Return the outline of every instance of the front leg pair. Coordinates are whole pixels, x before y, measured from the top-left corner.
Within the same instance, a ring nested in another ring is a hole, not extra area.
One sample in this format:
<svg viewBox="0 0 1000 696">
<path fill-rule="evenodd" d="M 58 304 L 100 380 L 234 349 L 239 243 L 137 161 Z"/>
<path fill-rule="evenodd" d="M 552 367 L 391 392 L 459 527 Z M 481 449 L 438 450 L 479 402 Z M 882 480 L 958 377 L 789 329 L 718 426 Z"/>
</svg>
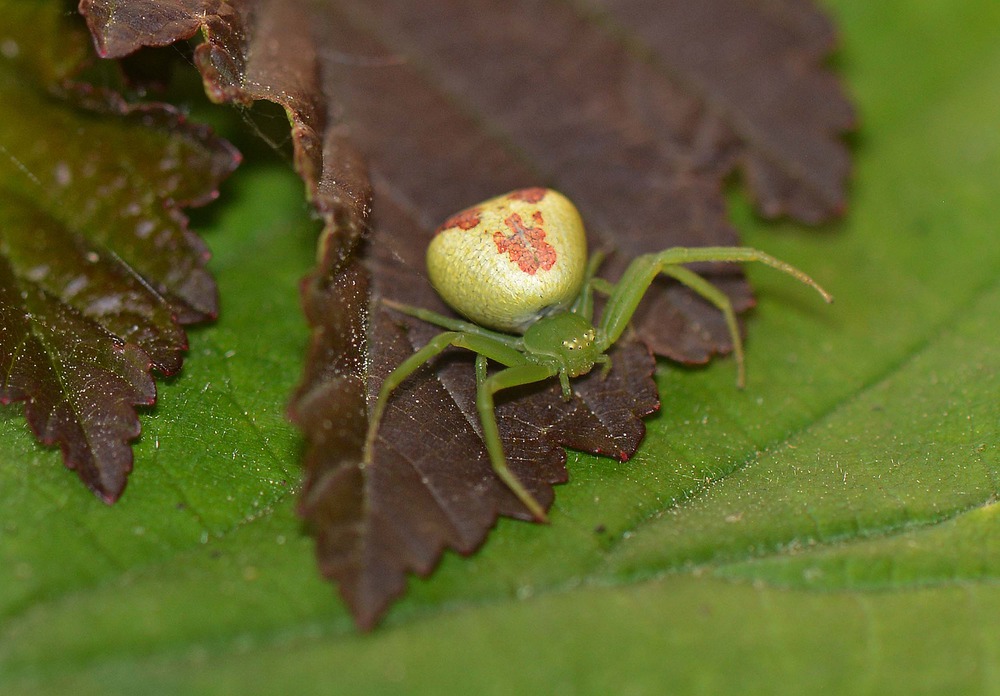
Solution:
<svg viewBox="0 0 1000 696">
<path fill-rule="evenodd" d="M 492 375 L 487 375 L 487 359 L 482 355 L 478 355 L 476 361 L 477 393 L 476 403 L 482 429 L 484 442 L 494 471 L 532 514 L 536 521 L 547 522 L 547 516 L 543 507 L 509 468 L 498 429 L 495 413 L 494 394 L 501 390 L 542 381 L 554 376 L 553 369 L 542 365 L 534 364 L 525 364 L 506 368 Z"/>
<path fill-rule="evenodd" d="M 537 521 L 547 521 L 545 510 L 510 469 L 507 463 L 495 416 L 494 394 L 501 390 L 545 380 L 555 375 L 551 368 L 528 362 L 521 352 L 512 347 L 506 339 L 489 337 L 480 330 L 475 333 L 460 331 L 447 331 L 438 335 L 396 367 L 385 379 L 370 414 L 364 454 L 366 463 L 371 463 L 380 423 L 392 392 L 418 369 L 451 346 L 464 348 L 477 354 L 476 365 L 477 389 L 476 403 L 484 441 L 494 472 L 525 506 Z M 492 375 L 486 374 L 488 358 L 507 367 Z M 418 309 L 393 304 L 396 309 Z"/>
</svg>

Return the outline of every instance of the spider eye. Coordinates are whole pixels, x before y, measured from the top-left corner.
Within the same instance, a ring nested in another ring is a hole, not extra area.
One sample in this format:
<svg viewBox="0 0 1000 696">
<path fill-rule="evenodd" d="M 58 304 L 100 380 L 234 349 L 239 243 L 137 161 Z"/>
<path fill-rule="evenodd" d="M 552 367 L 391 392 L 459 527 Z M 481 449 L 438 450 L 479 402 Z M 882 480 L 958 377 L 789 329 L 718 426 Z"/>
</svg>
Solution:
<svg viewBox="0 0 1000 696">
<path fill-rule="evenodd" d="M 567 350 L 576 350 L 588 347 L 594 344 L 593 343 L 596 335 L 595 329 L 589 329 L 580 336 L 578 336 L 564 340 L 562 344 Z"/>
</svg>

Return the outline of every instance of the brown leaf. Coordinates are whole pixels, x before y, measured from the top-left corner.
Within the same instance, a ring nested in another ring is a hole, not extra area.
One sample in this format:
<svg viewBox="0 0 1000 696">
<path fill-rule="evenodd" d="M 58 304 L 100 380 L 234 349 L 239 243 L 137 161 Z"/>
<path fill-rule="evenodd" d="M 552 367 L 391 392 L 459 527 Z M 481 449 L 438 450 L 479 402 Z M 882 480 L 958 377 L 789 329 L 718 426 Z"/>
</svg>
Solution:
<svg viewBox="0 0 1000 696">
<path fill-rule="evenodd" d="M 803 2 L 778 4 L 720 0 L 693 6 L 681 1 L 604 2 L 619 31 L 605 32 L 602 23 L 562 2 L 486 0 L 425 3 L 418 0 L 376 0 L 334 3 L 355 25 L 337 21 L 342 30 L 328 39 L 342 53 L 400 55 L 433 77 L 424 89 L 442 88 L 491 130 L 502 132 L 535 169 L 512 182 L 503 173 L 483 178 L 461 153 L 447 154 L 465 146 L 446 129 L 430 137 L 449 170 L 438 180 L 427 176 L 428 160 L 406 161 L 406 146 L 428 118 L 405 92 L 420 89 L 420 80 L 397 79 L 402 94 L 382 82 L 382 73 L 406 71 L 368 70 L 366 95 L 381 95 L 375 105 L 353 97 L 349 85 L 335 85 L 353 120 L 356 139 L 391 131 L 396 137 L 361 147 L 372 156 L 372 168 L 391 156 L 393 172 L 413 166 L 428 180 L 420 184 L 419 195 L 447 198 L 430 183 L 465 195 L 434 209 L 436 219 L 508 189 L 544 180 L 576 201 L 599 245 L 619 252 L 609 272 L 613 277 L 634 256 L 676 245 L 704 246 L 738 244 L 738 235 L 727 220 L 721 189 L 725 179 L 742 166 L 762 209 L 772 215 L 787 212 L 808 223 L 821 221 L 842 210 L 849 157 L 837 135 L 852 126 L 853 112 L 833 77 L 816 66 L 831 48 L 830 25 L 816 9 Z M 667 292 L 650 295 L 634 322 L 655 353 L 686 362 L 705 362 L 714 353 L 731 349 L 723 318 L 689 293 L 664 282 Z M 739 311 L 752 306 L 752 297 L 738 270 L 723 267 L 713 280 L 728 293 Z M 379 122 L 381 104 L 399 105 L 399 116 L 421 113 L 420 123 Z M 380 37 L 380 47 L 361 47 L 345 34 L 362 29 Z M 501 180 L 487 190 L 473 187 L 490 178 Z M 483 158 L 494 167 L 509 166 L 490 157 Z M 456 184 L 456 171 L 473 181 Z"/>
<path fill-rule="evenodd" d="M 140 434 L 136 406 L 153 404 L 156 389 L 150 370 L 170 375 L 180 368 L 187 340 L 181 325 L 213 318 L 217 307 L 216 287 L 205 268 L 207 249 L 189 230 L 180 208 L 213 200 L 219 182 L 238 164 L 239 154 L 203 127 L 190 124 L 178 111 L 163 105 L 131 105 L 111 91 L 73 83 L 69 78 L 83 55 L 87 35 L 82 26 L 65 22 L 58 3 L 10 7 L 0 38 L 7 48 L 0 64 L 0 139 L 6 156 L 0 175 L 0 358 L 0 403 L 24 401 L 27 420 L 41 442 L 61 446 L 66 462 L 94 492 L 110 503 L 121 494 L 132 466 L 131 440 Z M 37 45 L 25 37 L 42 36 Z"/>
<path fill-rule="evenodd" d="M 501 192 L 530 185 L 552 185 L 574 198 L 588 223 L 592 246 L 615 250 L 611 277 L 634 255 L 675 245 L 736 244 L 738 235 L 726 219 L 722 183 L 742 170 L 762 212 L 818 222 L 842 210 L 847 156 L 837 136 L 852 123 L 852 111 L 832 77 L 818 66 L 830 49 L 829 23 L 805 2 L 757 4 L 720 0 L 695 8 L 680 2 L 565 3 L 554 0 L 334 0 L 315 4 L 267 1 L 230 6 L 212 2 L 84 2 L 100 48 L 111 56 L 185 37 L 202 27 L 208 41 L 195 51 L 210 94 L 221 100 L 271 99 L 285 106 L 292 123 L 297 165 L 326 223 L 318 268 L 302 283 L 303 304 L 314 333 L 305 373 L 290 410 L 309 438 L 302 511 L 316 532 L 321 568 L 338 583 L 360 625 L 370 627 L 405 586 L 405 573 L 429 573 L 446 546 L 467 554 L 479 545 L 499 514 L 526 518 L 526 512 L 491 473 L 478 432 L 469 355 L 448 353 L 409 380 L 392 396 L 370 465 L 361 466 L 367 408 L 384 375 L 436 331 L 379 307 L 380 296 L 447 312 L 423 276 L 423 253 L 430 232 L 453 213 Z M 630 457 L 642 435 L 641 417 L 655 407 L 649 353 L 636 345 L 622 345 L 608 381 L 588 376 L 567 405 L 549 388 L 513 395 L 497 407 L 510 465 L 542 502 L 551 502 L 553 484 L 565 479 L 561 446 Z M 655 352 L 692 363 L 730 348 L 724 323 L 713 307 L 667 282 L 652 291 L 634 324 Z M 738 269 L 703 268 L 742 311 L 753 302 Z M 372 235 L 364 248 L 356 247 L 363 230 Z"/>
<path fill-rule="evenodd" d="M 816 7 L 803 1 L 745 3 L 728 0 L 706 0 L 696 3 L 673 0 L 582 0 L 583 4 L 630 39 L 638 41 L 660 64 L 669 66 L 679 85 L 701 102 L 706 122 L 719 122 L 727 133 L 715 137 L 733 142 L 729 166 L 739 166 L 750 188 L 759 213 L 767 217 L 787 215 L 807 223 L 819 223 L 843 213 L 850 158 L 839 135 L 853 128 L 856 116 L 839 83 L 831 73 L 817 69 L 834 47 L 836 38 L 833 22 Z"/>
<path fill-rule="evenodd" d="M 357 59 L 327 62 L 327 93 L 336 97 L 372 170 L 375 182 L 374 294 L 447 312 L 423 278 L 423 252 L 428 232 L 454 212 L 510 188 L 545 182 L 570 194 L 580 205 L 597 245 L 618 249 L 618 268 L 634 255 L 674 245 L 735 244 L 737 235 L 725 219 L 721 182 L 743 161 L 764 162 L 768 153 L 736 130 L 748 108 L 735 99 L 723 109 L 674 76 L 683 65 L 649 63 L 563 3 L 460 2 L 373 2 L 339 2 L 321 32 L 334 55 Z M 472 385 L 468 362 L 435 367 L 396 394 L 385 420 L 374 465 L 362 476 L 345 465 L 339 471 L 369 506 L 380 489 L 379 478 L 411 468 L 433 482 L 459 475 L 472 459 L 487 472 L 471 401 Z M 433 544 L 410 556 L 398 550 L 416 534 L 378 528 L 400 513 L 377 507 L 323 528 L 342 532 L 353 522 L 355 534 L 319 540 L 327 574 L 337 578 L 361 625 L 369 625 L 388 597 L 402 590 L 401 571 L 426 572 L 439 550 Z M 700 300 L 664 283 L 665 293 L 650 297 L 637 324 L 657 353 L 699 362 L 730 346 L 720 317 Z M 526 408 L 542 401 L 536 397 L 505 405 L 505 447 L 513 468 L 522 462 L 514 437 L 533 442 L 532 468 L 516 469 L 531 491 L 546 503 L 552 498 L 548 486 L 563 479 L 562 463 L 546 448 L 557 442 L 592 451 L 607 451 L 607 446 L 534 436 Z M 381 319 L 370 329 L 372 371 L 368 386 L 370 399 L 385 372 L 435 331 L 410 322 L 409 344 L 389 351 L 405 337 Z M 787 210 L 810 221 L 826 217 L 842 206 L 845 152 L 826 123 L 804 123 L 841 154 L 809 175 L 832 181 L 838 202 L 809 210 L 789 205 Z M 502 488 L 486 498 L 479 488 L 452 495 L 444 484 L 434 509 L 448 511 L 456 500 L 475 502 L 469 514 L 484 528 L 495 512 L 518 515 Z M 426 531 L 406 515 L 408 528 L 465 553 L 472 548 L 467 531 L 451 519 L 446 531 Z M 744 309 L 752 298 L 737 271 L 727 268 L 713 279 Z M 308 488 L 306 516 L 319 517 L 324 493 L 343 500 L 344 486 Z M 831 81 L 814 66 L 828 46 L 798 54 L 815 82 Z M 708 30 L 690 40 L 710 45 L 739 38 Z M 588 432 L 556 403 L 548 404 L 574 434 Z M 759 17 L 762 12 L 729 2 L 729 11 Z M 838 94 L 829 94 L 834 110 L 851 111 Z M 637 396 L 632 419 L 650 406 Z M 392 565 L 372 552 L 392 549 Z M 445 446 L 462 437 L 459 454 Z M 777 71 L 762 71 L 765 80 L 776 80 Z M 615 371 L 635 364 L 618 359 Z M 782 144 L 796 154 L 795 142 Z M 530 169 L 521 154 L 542 172 Z"/>
</svg>

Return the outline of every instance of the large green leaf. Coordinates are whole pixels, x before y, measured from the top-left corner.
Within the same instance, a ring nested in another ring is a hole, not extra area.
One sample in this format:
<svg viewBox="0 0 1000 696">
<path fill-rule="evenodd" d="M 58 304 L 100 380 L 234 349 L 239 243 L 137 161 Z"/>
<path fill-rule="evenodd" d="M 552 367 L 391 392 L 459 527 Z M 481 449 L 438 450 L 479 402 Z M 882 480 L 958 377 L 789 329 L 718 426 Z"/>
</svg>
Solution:
<svg viewBox="0 0 1000 696">
<path fill-rule="evenodd" d="M 1000 484 L 1000 263 L 998 178 L 1000 170 L 1000 7 L 992 0 L 830 3 L 845 36 L 841 68 L 860 102 L 863 122 L 852 211 L 845 222 L 818 234 L 756 222 L 744 203 L 735 215 L 747 241 L 808 270 L 838 296 L 833 308 L 820 308 L 788 280 L 750 269 L 761 305 L 749 322 L 749 388 L 737 393 L 731 360 L 697 371 L 661 365 L 659 380 L 665 407 L 630 463 L 571 455 L 571 482 L 560 490 L 549 528 L 505 521 L 478 556 L 447 559 L 436 576 L 418 583 L 374 634 L 361 637 L 312 565 L 312 547 L 292 513 L 300 443 L 282 417 L 306 338 L 299 319 L 294 281 L 310 263 L 312 229 L 294 176 L 266 166 L 239 172 L 214 218 L 203 222 L 224 304 L 218 325 L 191 333 L 191 357 L 145 420 L 128 494 L 112 509 L 100 505 L 65 472 L 55 453 L 37 448 L 17 413 L 0 410 L 0 672 L 0 692 L 7 693 L 226 693 L 497 693 L 834 692 L 839 693 L 1000 692 L 1000 523 L 995 502 Z"/>
</svg>

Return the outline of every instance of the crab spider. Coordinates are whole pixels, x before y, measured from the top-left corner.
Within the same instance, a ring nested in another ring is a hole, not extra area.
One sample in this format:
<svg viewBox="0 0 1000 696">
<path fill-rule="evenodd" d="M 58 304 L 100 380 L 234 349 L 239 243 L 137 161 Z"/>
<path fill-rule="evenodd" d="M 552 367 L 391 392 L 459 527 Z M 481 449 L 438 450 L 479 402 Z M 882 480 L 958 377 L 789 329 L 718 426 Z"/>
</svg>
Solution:
<svg viewBox="0 0 1000 696">
<path fill-rule="evenodd" d="M 653 280 L 661 274 L 673 278 L 706 299 L 723 314 L 732 339 L 741 388 L 745 380 L 744 355 L 734 309 L 726 294 L 683 265 L 696 262 L 760 262 L 783 272 L 816 289 L 828 303 L 833 298 L 805 273 L 759 250 L 745 247 L 677 247 L 636 257 L 615 284 L 595 276 L 604 254 L 597 252 L 587 262 L 585 231 L 578 212 L 570 201 L 554 190 L 535 188 L 518 190 L 489 200 L 452 216 L 439 228 L 428 249 L 428 270 L 432 284 L 445 301 L 470 321 L 448 317 L 426 309 L 383 300 L 391 308 L 445 329 L 393 370 L 384 381 L 371 412 L 365 450 L 370 459 L 381 419 L 392 392 L 420 367 L 452 345 L 476 353 L 476 403 L 484 441 L 494 472 L 538 521 L 547 521 L 545 510 L 507 465 L 494 411 L 494 395 L 499 391 L 558 377 L 564 399 L 571 396 L 570 379 L 589 373 L 598 364 L 606 371 L 611 366 L 607 351 L 622 335 Z M 595 319 L 593 301 L 595 291 L 608 297 L 601 316 Z M 490 360 L 504 367 L 490 375 L 487 369 Z"/>
</svg>

